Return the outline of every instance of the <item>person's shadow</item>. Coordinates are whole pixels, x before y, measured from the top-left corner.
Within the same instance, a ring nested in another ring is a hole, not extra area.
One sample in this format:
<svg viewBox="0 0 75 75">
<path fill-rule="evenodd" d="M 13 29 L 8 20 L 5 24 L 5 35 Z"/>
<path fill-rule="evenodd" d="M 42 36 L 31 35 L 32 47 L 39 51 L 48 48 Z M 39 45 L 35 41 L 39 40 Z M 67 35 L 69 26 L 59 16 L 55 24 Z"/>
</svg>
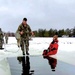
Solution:
<svg viewBox="0 0 75 75">
<path fill-rule="evenodd" d="M 25 56 L 23 57 L 19 57 L 16 59 L 20 62 L 18 63 L 22 63 L 22 74 L 20 75 L 30 75 L 34 74 L 34 70 L 30 70 L 30 65 L 29 56 Z"/>
<path fill-rule="evenodd" d="M 48 59 L 48 62 L 53 72 L 54 72 L 57 64 L 57 59 L 50 57 L 45 57 L 43 58 Z"/>
</svg>

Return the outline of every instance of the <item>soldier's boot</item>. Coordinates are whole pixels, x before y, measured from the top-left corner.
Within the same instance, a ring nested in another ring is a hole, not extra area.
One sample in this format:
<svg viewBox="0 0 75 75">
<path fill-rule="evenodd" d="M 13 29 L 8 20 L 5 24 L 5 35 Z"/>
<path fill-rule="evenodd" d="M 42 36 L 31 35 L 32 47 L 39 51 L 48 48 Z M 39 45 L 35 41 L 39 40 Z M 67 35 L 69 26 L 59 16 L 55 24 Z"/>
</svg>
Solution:
<svg viewBox="0 0 75 75">
<path fill-rule="evenodd" d="M 23 45 L 21 45 L 21 49 L 24 56 L 25 54 Z"/>
<path fill-rule="evenodd" d="M 27 46 L 26 50 L 26 54 L 29 55 L 28 50 L 29 52 L 29 48 Z"/>
<path fill-rule="evenodd" d="M 20 44 L 18 44 L 19 49 L 20 48 Z"/>
<path fill-rule="evenodd" d="M 25 55 L 24 49 L 20 48 L 22 49 L 22 54 Z"/>
<path fill-rule="evenodd" d="M 0 46 L 0 49 L 3 49 L 5 49 L 1 47 L 3 46 Z"/>
<path fill-rule="evenodd" d="M 24 50 L 23 52 L 22 50 L 23 54 L 24 56 L 25 54 Z"/>
<path fill-rule="evenodd" d="M 23 48 L 22 51 L 23 55 L 25 55 L 25 52 Z"/>
<path fill-rule="evenodd" d="M 29 55 L 28 51 L 26 51 L 26 54 Z"/>
</svg>

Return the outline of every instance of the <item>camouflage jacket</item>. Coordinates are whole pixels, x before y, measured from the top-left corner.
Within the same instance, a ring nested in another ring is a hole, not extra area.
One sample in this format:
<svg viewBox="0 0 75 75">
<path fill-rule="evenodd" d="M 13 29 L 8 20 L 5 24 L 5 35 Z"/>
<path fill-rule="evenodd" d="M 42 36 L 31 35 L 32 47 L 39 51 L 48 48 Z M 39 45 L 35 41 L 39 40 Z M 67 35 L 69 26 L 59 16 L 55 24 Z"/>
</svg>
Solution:
<svg viewBox="0 0 75 75">
<path fill-rule="evenodd" d="M 20 32 L 23 31 L 23 35 L 21 35 L 20 34 L 21 38 L 29 39 L 29 36 L 31 32 L 31 29 L 29 25 L 27 23 L 27 26 L 25 28 L 24 25 L 20 24 L 18 28 L 19 33 Z"/>
<path fill-rule="evenodd" d="M 0 31 L 0 40 L 4 40 L 3 39 L 4 36 L 2 31 Z"/>
</svg>

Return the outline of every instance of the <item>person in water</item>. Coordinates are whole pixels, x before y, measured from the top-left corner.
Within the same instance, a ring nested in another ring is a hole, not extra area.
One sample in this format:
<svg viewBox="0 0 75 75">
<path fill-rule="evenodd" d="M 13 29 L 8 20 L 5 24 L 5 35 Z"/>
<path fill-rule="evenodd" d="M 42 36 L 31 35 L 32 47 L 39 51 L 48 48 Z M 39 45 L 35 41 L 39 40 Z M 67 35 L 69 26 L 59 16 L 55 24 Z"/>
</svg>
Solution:
<svg viewBox="0 0 75 75">
<path fill-rule="evenodd" d="M 57 54 L 58 48 L 58 36 L 56 35 L 54 35 L 53 40 L 50 44 L 47 50 L 44 50 L 43 53 L 44 56 L 54 55 Z"/>
</svg>

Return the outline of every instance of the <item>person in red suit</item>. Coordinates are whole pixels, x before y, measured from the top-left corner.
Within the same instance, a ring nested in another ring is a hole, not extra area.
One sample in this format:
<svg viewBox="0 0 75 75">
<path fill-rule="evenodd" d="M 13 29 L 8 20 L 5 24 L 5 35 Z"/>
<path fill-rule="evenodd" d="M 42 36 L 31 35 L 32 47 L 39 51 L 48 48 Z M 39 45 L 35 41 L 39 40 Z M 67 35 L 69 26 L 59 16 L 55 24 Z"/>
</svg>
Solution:
<svg viewBox="0 0 75 75">
<path fill-rule="evenodd" d="M 44 56 L 54 55 L 57 54 L 58 48 L 58 36 L 56 35 L 54 35 L 53 40 L 50 44 L 47 50 L 44 50 L 43 53 Z"/>
</svg>

